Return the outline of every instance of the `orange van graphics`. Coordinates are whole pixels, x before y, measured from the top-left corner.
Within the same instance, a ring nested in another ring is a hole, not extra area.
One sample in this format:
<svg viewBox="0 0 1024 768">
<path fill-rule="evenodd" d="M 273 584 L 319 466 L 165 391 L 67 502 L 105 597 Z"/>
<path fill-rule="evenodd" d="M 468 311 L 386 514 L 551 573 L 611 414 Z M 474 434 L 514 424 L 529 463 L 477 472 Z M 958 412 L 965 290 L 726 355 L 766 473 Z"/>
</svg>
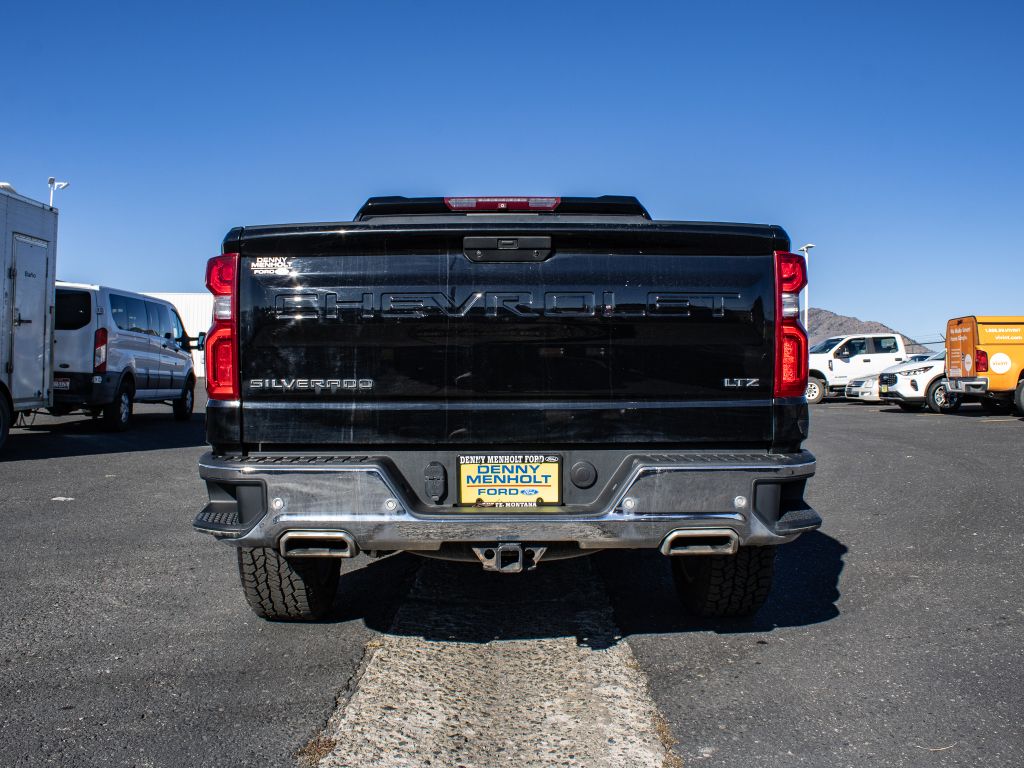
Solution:
<svg viewBox="0 0 1024 768">
<path fill-rule="evenodd" d="M 1024 317 L 968 316 L 948 320 L 946 340 L 946 371 L 951 391 L 979 397 L 983 405 L 993 410 L 1006 410 L 1013 406 L 1024 416 Z"/>
</svg>

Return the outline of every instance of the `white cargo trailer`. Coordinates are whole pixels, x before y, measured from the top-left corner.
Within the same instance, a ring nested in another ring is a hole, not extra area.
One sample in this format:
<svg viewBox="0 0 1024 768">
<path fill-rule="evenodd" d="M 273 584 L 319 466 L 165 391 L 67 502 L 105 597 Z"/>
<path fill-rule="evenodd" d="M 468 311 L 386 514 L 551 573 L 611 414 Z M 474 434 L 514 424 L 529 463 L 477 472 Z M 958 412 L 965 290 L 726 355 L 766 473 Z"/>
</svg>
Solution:
<svg viewBox="0 0 1024 768">
<path fill-rule="evenodd" d="M 19 195 L 8 184 L 0 185 L 0 266 L 3 283 L 3 302 L 0 314 L 0 446 L 5 441 L 11 425 L 19 412 L 51 406 L 52 397 L 52 323 L 54 302 L 57 210 L 45 204 Z"/>
</svg>

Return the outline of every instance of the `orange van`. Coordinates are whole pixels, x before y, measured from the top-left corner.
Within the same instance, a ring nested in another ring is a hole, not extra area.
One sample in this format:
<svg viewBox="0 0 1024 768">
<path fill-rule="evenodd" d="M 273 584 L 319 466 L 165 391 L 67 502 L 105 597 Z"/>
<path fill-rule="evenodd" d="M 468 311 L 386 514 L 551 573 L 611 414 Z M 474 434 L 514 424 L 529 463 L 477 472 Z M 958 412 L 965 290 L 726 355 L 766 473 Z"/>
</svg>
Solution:
<svg viewBox="0 0 1024 768">
<path fill-rule="evenodd" d="M 986 408 L 993 411 L 1008 411 L 1015 406 L 1019 414 L 1024 415 L 1024 317 L 969 316 L 948 320 L 946 339 L 946 371 L 950 391 L 978 397 Z"/>
</svg>

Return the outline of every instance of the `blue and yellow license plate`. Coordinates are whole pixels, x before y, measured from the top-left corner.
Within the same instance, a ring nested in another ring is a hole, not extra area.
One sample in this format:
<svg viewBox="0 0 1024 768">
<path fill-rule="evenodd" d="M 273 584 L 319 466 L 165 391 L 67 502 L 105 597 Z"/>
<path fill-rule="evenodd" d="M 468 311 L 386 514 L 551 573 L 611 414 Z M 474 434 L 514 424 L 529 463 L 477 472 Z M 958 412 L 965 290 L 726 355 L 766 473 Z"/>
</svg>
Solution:
<svg viewBox="0 0 1024 768">
<path fill-rule="evenodd" d="M 459 456 L 459 504 L 481 507 L 532 507 L 561 504 L 561 457 L 553 454 L 479 454 Z"/>
</svg>

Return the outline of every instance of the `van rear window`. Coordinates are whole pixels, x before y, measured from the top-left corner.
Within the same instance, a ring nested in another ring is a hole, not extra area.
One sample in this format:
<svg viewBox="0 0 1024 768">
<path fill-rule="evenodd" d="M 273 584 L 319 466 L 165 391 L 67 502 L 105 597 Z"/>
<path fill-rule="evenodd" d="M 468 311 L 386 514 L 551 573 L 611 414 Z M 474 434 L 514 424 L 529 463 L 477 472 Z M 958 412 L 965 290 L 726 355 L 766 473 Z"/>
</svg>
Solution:
<svg viewBox="0 0 1024 768">
<path fill-rule="evenodd" d="M 92 312 L 90 292 L 86 291 L 66 289 L 57 289 L 55 300 L 55 330 L 78 330 L 89 324 Z"/>
</svg>

